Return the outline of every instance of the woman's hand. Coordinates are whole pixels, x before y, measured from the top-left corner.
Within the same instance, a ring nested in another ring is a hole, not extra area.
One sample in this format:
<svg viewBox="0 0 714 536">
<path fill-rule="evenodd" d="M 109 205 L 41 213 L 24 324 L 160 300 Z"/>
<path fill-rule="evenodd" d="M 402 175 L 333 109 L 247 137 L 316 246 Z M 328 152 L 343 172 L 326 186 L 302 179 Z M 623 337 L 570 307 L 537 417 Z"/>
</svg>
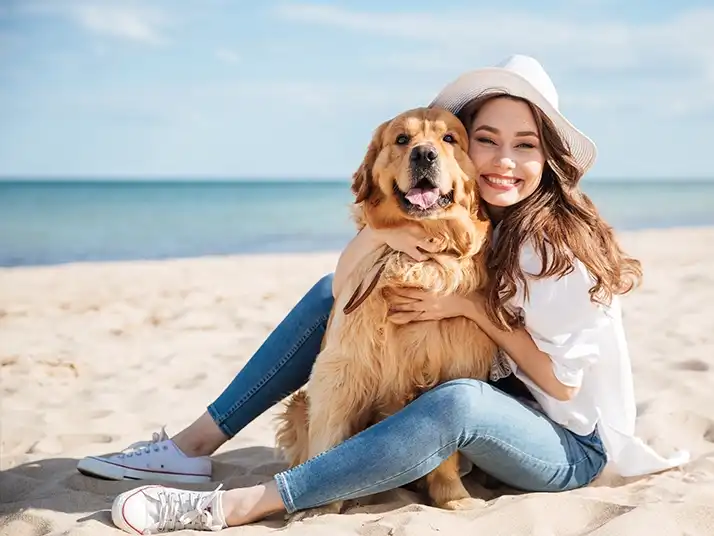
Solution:
<svg viewBox="0 0 714 536">
<path fill-rule="evenodd" d="M 390 309 L 388 317 L 391 322 L 398 324 L 404 324 L 415 321 L 437 320 L 460 316 L 469 316 L 474 304 L 470 297 L 455 295 L 443 296 L 427 291 L 415 289 L 398 289 L 391 292 L 387 298 L 390 305 Z"/>
<path fill-rule="evenodd" d="M 386 245 L 393 249 L 404 253 L 417 261 L 424 261 L 429 258 L 424 252 L 436 253 L 439 249 L 439 244 L 435 241 L 429 240 L 419 226 L 412 224 L 408 224 L 397 228 L 385 229 L 376 229 L 366 226 L 350 241 L 339 257 L 333 280 L 333 296 L 338 297 L 350 275 L 365 256 Z"/>
<path fill-rule="evenodd" d="M 420 227 L 408 224 L 399 227 L 387 229 L 377 229 L 373 230 L 379 240 L 395 250 L 405 253 L 418 262 L 428 260 L 429 256 L 424 253 L 435 253 L 439 251 L 439 245 L 434 238 L 428 238 Z"/>
</svg>

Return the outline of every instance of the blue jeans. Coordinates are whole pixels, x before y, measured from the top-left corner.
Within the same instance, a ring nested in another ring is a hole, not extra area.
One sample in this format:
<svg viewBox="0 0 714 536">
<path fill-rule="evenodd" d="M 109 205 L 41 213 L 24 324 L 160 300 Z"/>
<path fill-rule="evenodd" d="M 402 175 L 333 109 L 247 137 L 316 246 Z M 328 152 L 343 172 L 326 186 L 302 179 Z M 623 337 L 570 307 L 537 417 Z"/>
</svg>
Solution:
<svg viewBox="0 0 714 536">
<path fill-rule="evenodd" d="M 426 475 L 454 452 L 459 451 L 482 470 L 510 486 L 527 491 L 562 491 L 587 485 L 602 471 L 606 462 L 606 454 L 597 433 L 581 436 L 572 433 L 509 392 L 508 382 L 490 383 L 468 379 L 447 382 L 424 394 L 397 413 L 301 465 L 275 475 L 276 483 L 289 513 L 342 500 L 352 499 L 403 486 Z M 207 410 L 218 425 L 230 438 L 256 417 L 305 383 L 318 353 L 332 304 L 332 276 L 326 276 L 313 286 L 268 338 L 228 387 Z"/>
</svg>

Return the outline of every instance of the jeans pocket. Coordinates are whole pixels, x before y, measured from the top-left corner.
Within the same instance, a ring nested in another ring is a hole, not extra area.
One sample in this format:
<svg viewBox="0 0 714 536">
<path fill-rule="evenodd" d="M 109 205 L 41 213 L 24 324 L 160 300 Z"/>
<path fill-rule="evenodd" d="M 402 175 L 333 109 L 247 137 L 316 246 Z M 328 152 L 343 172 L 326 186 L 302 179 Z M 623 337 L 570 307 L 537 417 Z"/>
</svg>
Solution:
<svg viewBox="0 0 714 536">
<path fill-rule="evenodd" d="M 581 445 L 585 448 L 588 453 L 592 453 L 594 454 L 593 458 L 597 457 L 600 458 L 606 458 L 606 453 L 605 448 L 599 434 L 596 430 L 589 434 L 583 436 L 574 434 Z"/>
</svg>

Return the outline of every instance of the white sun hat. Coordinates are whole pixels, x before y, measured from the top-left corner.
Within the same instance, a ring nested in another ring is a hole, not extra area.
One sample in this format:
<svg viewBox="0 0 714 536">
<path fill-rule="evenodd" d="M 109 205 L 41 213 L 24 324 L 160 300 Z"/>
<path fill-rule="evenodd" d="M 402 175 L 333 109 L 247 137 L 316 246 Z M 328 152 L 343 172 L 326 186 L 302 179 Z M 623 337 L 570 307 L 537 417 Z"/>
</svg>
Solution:
<svg viewBox="0 0 714 536">
<path fill-rule="evenodd" d="M 504 93 L 525 99 L 536 105 L 552 121 L 561 137 L 570 149 L 574 158 L 584 173 L 594 164 L 597 154 L 596 144 L 565 118 L 559 110 L 559 99 L 557 91 L 551 79 L 537 59 L 523 55 L 512 55 L 495 66 L 470 71 L 462 75 L 443 89 L 429 106 L 443 108 L 457 114 L 468 104 L 476 98 L 493 92 Z"/>
</svg>

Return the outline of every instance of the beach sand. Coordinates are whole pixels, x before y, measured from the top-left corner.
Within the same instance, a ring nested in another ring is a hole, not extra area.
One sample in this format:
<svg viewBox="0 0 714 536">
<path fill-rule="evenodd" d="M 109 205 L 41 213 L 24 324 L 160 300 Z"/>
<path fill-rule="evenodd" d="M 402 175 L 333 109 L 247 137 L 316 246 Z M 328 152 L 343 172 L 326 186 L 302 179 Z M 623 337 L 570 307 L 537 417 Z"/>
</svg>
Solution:
<svg viewBox="0 0 714 536">
<path fill-rule="evenodd" d="M 4 536 L 75 535 L 109 536 L 122 533 L 112 526 L 108 510 L 115 495 L 138 485 L 133 482 L 112 482 L 89 478 L 75 471 L 79 457 L 115 451 L 139 440 L 146 440 L 163 425 L 173 434 L 199 416 L 235 375 L 278 322 L 318 278 L 334 268 L 337 254 L 244 256 L 144 262 L 68 265 L 0 270 L 0 534 Z M 529 535 L 714 535 L 714 241 L 714 228 L 632 232 L 621 235 L 625 247 L 645 263 L 645 285 L 624 301 L 638 400 L 638 434 L 665 455 L 680 447 L 691 451 L 693 460 L 680 469 L 642 478 L 621 479 L 608 472 L 587 488 L 556 494 L 518 493 L 506 489 L 486 490 L 466 479 L 471 490 L 485 499 L 481 507 L 463 513 L 446 512 L 424 505 L 415 493 L 402 489 L 380 494 L 377 504 L 355 507 L 345 514 L 310 519 L 290 526 L 285 535 L 419 536 L 428 534 Z M 229 487 L 264 481 L 286 466 L 273 454 L 274 407 L 225 445 L 214 456 L 215 477 Z M 227 530 L 225 534 L 262 535 L 283 526 L 283 518 L 278 515 L 258 524 Z M 187 486 L 210 491 L 215 484 Z"/>
</svg>

